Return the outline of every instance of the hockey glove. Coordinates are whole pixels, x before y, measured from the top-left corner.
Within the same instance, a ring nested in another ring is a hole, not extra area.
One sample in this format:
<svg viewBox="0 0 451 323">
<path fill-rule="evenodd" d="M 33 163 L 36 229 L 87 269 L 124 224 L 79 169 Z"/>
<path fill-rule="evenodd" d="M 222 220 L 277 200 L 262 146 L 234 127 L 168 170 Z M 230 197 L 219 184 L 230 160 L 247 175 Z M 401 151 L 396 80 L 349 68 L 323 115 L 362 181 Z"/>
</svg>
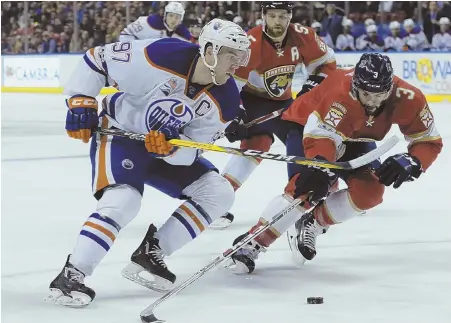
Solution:
<svg viewBox="0 0 451 323">
<path fill-rule="evenodd" d="M 247 138 L 247 129 L 244 125 L 243 121 L 235 119 L 229 125 L 225 130 L 225 135 L 229 142 L 233 143 L 233 142 L 245 139 Z"/>
<path fill-rule="evenodd" d="M 304 83 L 302 88 L 300 92 L 297 94 L 296 98 L 310 91 L 315 87 L 321 83 L 325 78 L 325 77 L 317 75 L 310 75 L 306 82 Z"/>
<path fill-rule="evenodd" d="M 167 157 L 175 153 L 179 149 L 168 142 L 172 139 L 180 139 L 179 130 L 178 128 L 171 127 L 167 127 L 159 130 L 152 130 L 146 135 L 145 142 L 145 146 L 148 152 L 152 154 L 154 157 L 161 158 Z"/>
<path fill-rule="evenodd" d="M 84 143 L 88 143 L 91 136 L 91 132 L 97 127 L 99 121 L 97 112 L 98 106 L 97 100 L 92 97 L 80 95 L 76 95 L 66 100 L 66 104 L 69 109 L 66 118 L 66 124 L 65 128 L 70 138 L 81 139 Z"/>
<path fill-rule="evenodd" d="M 295 198 L 305 195 L 311 194 L 310 199 L 312 201 L 317 201 L 327 196 L 332 185 L 337 179 L 338 175 L 332 172 L 331 170 L 314 166 L 310 166 L 306 167 L 303 167 L 302 170 L 291 178 L 287 188 L 291 188 L 287 192 Z M 321 156 L 314 157 L 319 160 L 325 160 L 325 158 Z"/>
<path fill-rule="evenodd" d="M 243 120 L 245 120 L 247 117 L 246 111 L 245 111 L 244 107 L 240 105 L 240 112 L 239 116 L 232 121 L 225 130 L 225 135 L 228 140 L 228 141 L 232 143 L 236 141 L 246 139 L 247 137 L 248 132 Z"/>
<path fill-rule="evenodd" d="M 392 184 L 395 189 L 400 187 L 403 182 L 408 181 L 412 181 L 420 176 L 422 172 L 422 167 L 420 161 L 415 157 L 407 153 L 393 155 L 386 159 L 382 164 L 376 171 L 376 175 L 379 177 L 379 181 L 386 186 L 391 186 Z"/>
</svg>

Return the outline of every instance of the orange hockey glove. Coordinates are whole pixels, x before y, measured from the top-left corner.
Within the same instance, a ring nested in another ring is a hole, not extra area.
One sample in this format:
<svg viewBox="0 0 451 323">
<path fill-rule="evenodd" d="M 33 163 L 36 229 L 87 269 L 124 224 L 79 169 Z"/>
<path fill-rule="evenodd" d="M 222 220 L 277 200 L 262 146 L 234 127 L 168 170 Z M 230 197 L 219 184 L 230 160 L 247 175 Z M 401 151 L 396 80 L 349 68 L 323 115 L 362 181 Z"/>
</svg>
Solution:
<svg viewBox="0 0 451 323">
<path fill-rule="evenodd" d="M 179 132 L 177 128 L 172 127 L 169 127 L 158 130 L 160 131 L 152 130 L 146 135 L 145 142 L 145 146 L 148 152 L 155 156 L 155 157 L 160 158 L 166 157 L 175 153 L 178 148 L 169 143 L 169 140 L 174 139 L 180 139 Z"/>
</svg>

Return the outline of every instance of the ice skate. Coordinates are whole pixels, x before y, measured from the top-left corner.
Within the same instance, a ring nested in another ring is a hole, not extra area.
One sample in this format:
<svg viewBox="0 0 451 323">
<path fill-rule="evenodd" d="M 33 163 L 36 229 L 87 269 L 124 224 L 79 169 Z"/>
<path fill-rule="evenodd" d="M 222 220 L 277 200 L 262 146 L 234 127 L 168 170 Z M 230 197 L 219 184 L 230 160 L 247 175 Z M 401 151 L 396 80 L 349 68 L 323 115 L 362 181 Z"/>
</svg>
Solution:
<svg viewBox="0 0 451 323">
<path fill-rule="evenodd" d="M 312 260 L 316 255 L 316 240 L 318 235 L 326 232 L 328 227 L 321 226 L 314 217 L 313 212 L 309 213 L 305 214 L 287 231 L 288 242 L 292 253 L 292 257 L 295 264 L 300 267 L 308 260 Z"/>
<path fill-rule="evenodd" d="M 84 281 L 85 275 L 71 264 L 69 260 L 70 258 L 70 254 L 62 271 L 51 283 L 49 287 L 49 294 L 45 299 L 45 301 L 68 307 L 84 307 L 90 304 L 94 300 L 95 296 L 94 290 L 84 285 Z"/>
<path fill-rule="evenodd" d="M 122 271 L 122 275 L 126 278 L 139 284 L 147 288 L 160 292 L 165 292 L 171 289 L 177 277 L 172 272 L 168 270 L 167 266 L 163 259 L 165 256 L 163 250 L 160 248 L 158 239 L 154 237 L 157 230 L 154 225 L 150 225 L 149 229 L 144 239 L 141 244 L 131 257 L 131 263 L 126 266 Z M 149 279 L 139 274 L 143 272 L 146 276 L 150 276 Z"/>
</svg>

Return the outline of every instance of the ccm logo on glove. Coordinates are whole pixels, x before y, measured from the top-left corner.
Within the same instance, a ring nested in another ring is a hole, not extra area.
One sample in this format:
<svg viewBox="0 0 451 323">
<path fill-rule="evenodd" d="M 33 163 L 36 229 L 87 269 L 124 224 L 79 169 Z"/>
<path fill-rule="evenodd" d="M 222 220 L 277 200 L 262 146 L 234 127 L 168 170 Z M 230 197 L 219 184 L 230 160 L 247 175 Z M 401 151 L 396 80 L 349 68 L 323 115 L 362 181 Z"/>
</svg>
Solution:
<svg viewBox="0 0 451 323">
<path fill-rule="evenodd" d="M 97 109 L 98 104 L 96 100 L 95 99 L 87 98 L 70 98 L 68 101 L 69 108 L 74 107 L 82 106 L 87 107 L 89 107 Z"/>
</svg>

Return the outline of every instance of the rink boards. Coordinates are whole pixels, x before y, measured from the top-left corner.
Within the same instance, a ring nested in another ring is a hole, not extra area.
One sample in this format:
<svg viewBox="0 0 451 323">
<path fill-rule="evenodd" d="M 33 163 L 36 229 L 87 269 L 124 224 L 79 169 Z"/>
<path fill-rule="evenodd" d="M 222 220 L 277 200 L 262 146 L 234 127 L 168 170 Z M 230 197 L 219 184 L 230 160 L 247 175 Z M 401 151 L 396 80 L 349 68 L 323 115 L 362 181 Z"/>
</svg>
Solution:
<svg viewBox="0 0 451 323">
<path fill-rule="evenodd" d="M 62 93 L 65 84 L 82 57 L 82 54 L 65 54 L 53 55 L 41 54 L 39 55 L 12 55 L 2 56 L 2 92 L 33 93 L 39 93 L 58 94 Z M 441 102 L 446 101 L 451 102 L 451 66 L 450 53 L 430 52 L 409 52 L 407 53 L 385 53 L 390 57 L 396 75 L 419 88 L 424 92 L 429 102 Z M 354 66 L 362 53 L 336 53 L 338 65 L 342 68 L 350 68 Z M 306 78 L 306 74 L 304 68 L 298 68 L 293 81 L 294 94 L 298 92 Z M 104 88 L 100 94 L 107 94 L 115 92 L 115 88 Z"/>
</svg>

